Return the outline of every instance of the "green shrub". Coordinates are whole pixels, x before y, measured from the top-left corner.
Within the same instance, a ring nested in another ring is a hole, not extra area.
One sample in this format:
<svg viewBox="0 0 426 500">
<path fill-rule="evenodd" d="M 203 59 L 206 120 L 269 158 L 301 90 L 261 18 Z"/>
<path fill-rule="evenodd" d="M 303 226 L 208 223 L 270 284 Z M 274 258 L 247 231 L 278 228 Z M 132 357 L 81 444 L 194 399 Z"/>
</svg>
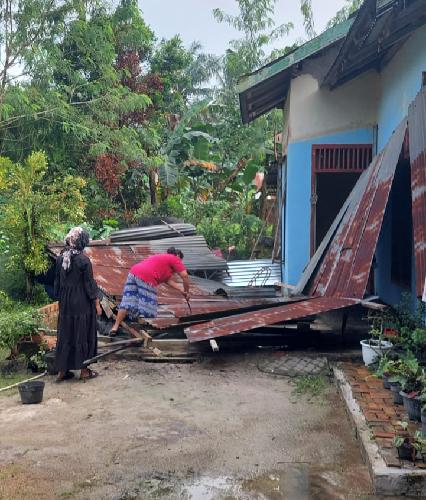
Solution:
<svg viewBox="0 0 426 500">
<path fill-rule="evenodd" d="M 0 348 L 12 350 L 16 346 L 19 341 L 35 332 L 40 325 L 40 317 L 36 309 L 23 306 L 19 304 L 14 304 L 11 302 L 7 302 L 7 306 L 0 309 Z M 5 299 L 4 294 L 0 294 L 0 299 L 4 304 Z"/>
</svg>

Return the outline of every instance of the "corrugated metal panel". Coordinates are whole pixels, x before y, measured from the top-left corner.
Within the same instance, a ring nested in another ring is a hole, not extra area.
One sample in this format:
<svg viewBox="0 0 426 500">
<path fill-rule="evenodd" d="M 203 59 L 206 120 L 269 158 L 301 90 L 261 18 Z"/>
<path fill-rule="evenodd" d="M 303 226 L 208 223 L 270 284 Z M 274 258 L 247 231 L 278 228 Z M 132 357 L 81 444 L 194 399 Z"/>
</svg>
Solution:
<svg viewBox="0 0 426 500">
<path fill-rule="evenodd" d="M 248 260 L 228 261 L 228 274 L 223 277 L 221 281 L 230 287 L 245 286 L 272 286 L 276 283 L 281 281 L 281 264 L 272 262 L 270 259 L 260 259 L 256 260 Z"/>
<path fill-rule="evenodd" d="M 378 12 L 382 12 L 384 10 L 388 8 L 393 4 L 396 3 L 395 0 L 376 0 L 376 7 Z"/>
<path fill-rule="evenodd" d="M 362 298 L 365 293 L 373 258 L 397 164 L 401 152 L 407 125 L 405 119 L 394 133 L 384 151 L 376 157 L 367 171 L 361 176 L 350 197 L 350 202 L 348 208 L 343 217 L 330 244 L 320 267 L 313 280 L 309 295 L 316 296 L 329 296 Z M 306 275 L 303 279 L 306 283 Z"/>
<path fill-rule="evenodd" d="M 145 245 L 132 246 L 123 244 L 119 245 L 111 245 L 106 242 L 102 244 L 96 243 L 85 248 L 85 253 L 91 260 L 93 268 L 94 276 L 98 284 L 108 295 L 120 297 L 129 271 L 132 266 L 148 256 L 159 251 L 150 247 L 150 241 Z M 159 299 L 159 303 L 168 303 L 173 299 L 179 302 L 184 302 L 183 296 L 178 292 L 165 285 L 161 285 L 158 289 Z M 185 256 L 184 262 L 189 270 L 194 269 L 203 269 L 202 264 L 204 258 L 202 244 L 197 247 L 201 253 L 199 254 Z M 191 285 L 191 293 L 198 295 L 211 295 L 210 291 L 203 290 L 201 286 Z M 54 255 L 58 255 L 63 247 L 58 245 L 53 245 L 48 248 Z M 221 267 L 223 267 L 224 260 L 210 254 L 205 260 L 212 257 L 210 264 L 217 259 Z M 211 251 L 204 245 L 208 252 Z"/>
<path fill-rule="evenodd" d="M 177 318 L 185 318 L 206 315 L 221 312 L 246 309 L 258 306 L 272 305 L 283 302 L 279 299 L 242 299 L 238 300 L 234 299 L 224 299 L 212 301 L 207 300 L 197 301 L 191 298 L 190 304 L 191 306 L 191 310 L 186 303 L 174 305 L 170 304 L 165 306 L 165 310 L 169 311 Z"/>
<path fill-rule="evenodd" d="M 318 298 L 312 298 L 274 308 L 268 309 L 222 318 L 198 325 L 194 325 L 184 330 L 190 342 L 197 342 L 214 338 L 228 336 L 234 334 L 248 331 L 270 325 L 294 320 L 311 316 L 318 314 L 351 306 L 357 304 L 358 300 L 330 297 L 322 297 Z"/>
<path fill-rule="evenodd" d="M 409 143 L 411 167 L 412 199 L 413 231 L 416 274 L 416 290 L 417 296 L 422 296 L 426 273 L 426 91 L 421 91 L 409 108 Z"/>
<path fill-rule="evenodd" d="M 164 238 L 170 238 L 178 236 L 192 236 L 196 234 L 196 228 L 191 224 L 183 224 L 175 224 L 161 225 L 147 226 L 125 229 L 113 232 L 110 236 L 110 239 L 113 243 L 122 241 L 127 242 L 135 242 L 159 239 Z"/>
</svg>

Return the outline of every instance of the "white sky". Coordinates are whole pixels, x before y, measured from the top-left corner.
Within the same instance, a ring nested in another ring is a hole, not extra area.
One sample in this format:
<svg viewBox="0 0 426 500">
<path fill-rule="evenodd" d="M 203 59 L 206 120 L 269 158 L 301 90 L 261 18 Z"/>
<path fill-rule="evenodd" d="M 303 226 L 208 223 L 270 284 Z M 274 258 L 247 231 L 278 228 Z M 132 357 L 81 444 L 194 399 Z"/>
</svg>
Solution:
<svg viewBox="0 0 426 500">
<path fill-rule="evenodd" d="M 138 0 L 146 22 L 150 25 L 158 38 L 169 38 L 179 33 L 187 47 L 195 40 L 201 43 L 205 52 L 213 53 L 219 55 L 224 53 L 230 40 L 238 37 L 233 29 L 225 24 L 216 22 L 213 17 L 212 10 L 217 7 L 233 15 L 237 10 L 236 0 Z M 280 43 L 275 43 L 274 47 L 283 47 L 292 43 L 297 40 L 305 37 L 300 8 L 299 0 L 278 0 L 276 7 L 276 21 L 277 25 L 291 21 L 296 26 L 289 36 Z M 330 18 L 345 4 L 345 0 L 312 0 L 315 19 L 315 28 L 317 33 L 321 32 Z"/>
</svg>

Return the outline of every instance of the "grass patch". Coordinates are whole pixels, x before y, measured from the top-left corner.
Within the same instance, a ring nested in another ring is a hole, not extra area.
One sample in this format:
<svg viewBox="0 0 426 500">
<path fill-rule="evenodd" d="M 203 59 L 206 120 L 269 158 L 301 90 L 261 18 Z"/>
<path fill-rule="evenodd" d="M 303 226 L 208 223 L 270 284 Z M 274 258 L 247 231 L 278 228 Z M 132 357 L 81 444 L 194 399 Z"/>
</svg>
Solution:
<svg viewBox="0 0 426 500">
<path fill-rule="evenodd" d="M 325 391 L 327 387 L 327 381 L 325 375 L 304 375 L 293 378 L 293 382 L 294 386 L 292 393 L 294 397 L 306 396 L 309 402 L 314 402 L 323 401 L 323 396 Z"/>
<path fill-rule="evenodd" d="M 20 382 L 32 376 L 31 373 L 26 370 L 25 370 L 5 375 L 0 374 L 0 389 Z M 5 349 L 0 349 L 0 362 L 6 360 L 10 352 Z M 0 394 L 9 394 L 7 391 Z"/>
<path fill-rule="evenodd" d="M 1 389 L 10 385 L 20 382 L 29 378 L 32 376 L 30 372 L 26 372 L 22 373 L 17 373 L 13 375 L 9 376 L 0 376 L 0 389 Z"/>
</svg>

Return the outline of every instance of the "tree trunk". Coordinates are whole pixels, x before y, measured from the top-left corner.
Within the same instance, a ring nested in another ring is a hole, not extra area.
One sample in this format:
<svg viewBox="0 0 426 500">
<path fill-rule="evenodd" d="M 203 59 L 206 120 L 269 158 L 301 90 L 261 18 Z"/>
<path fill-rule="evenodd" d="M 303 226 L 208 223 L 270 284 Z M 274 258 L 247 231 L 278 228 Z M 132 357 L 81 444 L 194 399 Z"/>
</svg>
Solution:
<svg viewBox="0 0 426 500">
<path fill-rule="evenodd" d="M 156 184 L 155 171 L 150 169 L 149 174 L 149 179 L 150 197 L 151 205 L 156 205 L 157 203 L 157 195 Z"/>
<path fill-rule="evenodd" d="M 245 167 L 247 163 L 247 159 L 240 159 L 237 164 L 235 168 L 227 179 L 224 180 L 219 187 L 219 192 L 223 192 L 228 185 L 232 183 L 237 176 L 239 172 L 241 172 Z"/>
<path fill-rule="evenodd" d="M 28 302 L 31 302 L 33 298 L 35 285 L 35 278 L 34 273 L 28 272 L 26 274 L 26 298 Z"/>
</svg>

